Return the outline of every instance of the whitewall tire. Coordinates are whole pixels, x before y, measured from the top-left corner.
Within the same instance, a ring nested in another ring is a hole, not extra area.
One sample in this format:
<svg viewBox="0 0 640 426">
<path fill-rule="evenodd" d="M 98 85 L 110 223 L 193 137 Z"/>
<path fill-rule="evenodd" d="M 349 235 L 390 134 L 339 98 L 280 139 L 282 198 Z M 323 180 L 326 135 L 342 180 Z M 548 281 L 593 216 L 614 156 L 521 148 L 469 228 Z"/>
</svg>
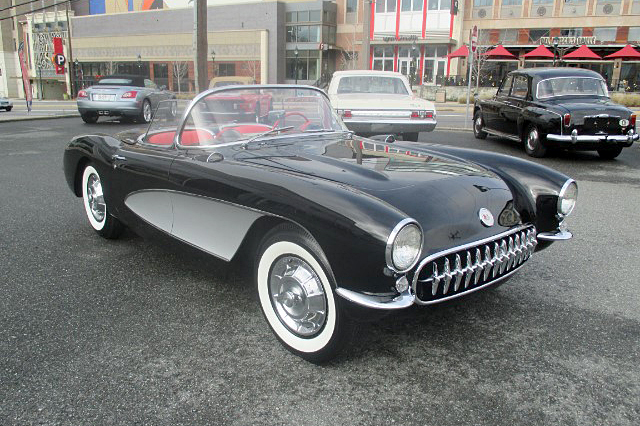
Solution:
<svg viewBox="0 0 640 426">
<path fill-rule="evenodd" d="M 103 189 L 103 183 L 97 170 L 92 165 L 88 165 L 84 168 L 81 182 L 82 196 L 86 214 L 90 224 L 97 233 L 106 238 L 117 238 L 122 231 L 123 225 L 114 217 L 110 213 L 105 200 Z"/>
<path fill-rule="evenodd" d="M 274 334 L 289 351 L 311 362 L 323 362 L 335 357 L 347 342 L 351 328 L 350 322 L 341 311 L 330 270 L 319 246 L 310 236 L 290 225 L 280 225 L 266 235 L 259 249 L 256 270 L 256 284 L 261 308 L 266 320 Z"/>
</svg>

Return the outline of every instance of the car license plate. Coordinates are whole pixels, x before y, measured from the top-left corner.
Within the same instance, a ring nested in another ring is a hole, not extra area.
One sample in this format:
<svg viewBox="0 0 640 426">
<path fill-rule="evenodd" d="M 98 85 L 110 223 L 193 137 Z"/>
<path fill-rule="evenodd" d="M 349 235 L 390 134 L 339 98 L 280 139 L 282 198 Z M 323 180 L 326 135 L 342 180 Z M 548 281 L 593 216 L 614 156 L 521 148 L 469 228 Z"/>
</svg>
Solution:
<svg viewBox="0 0 640 426">
<path fill-rule="evenodd" d="M 93 96 L 93 100 L 100 101 L 114 101 L 115 99 L 115 95 L 113 94 L 94 94 Z"/>
</svg>

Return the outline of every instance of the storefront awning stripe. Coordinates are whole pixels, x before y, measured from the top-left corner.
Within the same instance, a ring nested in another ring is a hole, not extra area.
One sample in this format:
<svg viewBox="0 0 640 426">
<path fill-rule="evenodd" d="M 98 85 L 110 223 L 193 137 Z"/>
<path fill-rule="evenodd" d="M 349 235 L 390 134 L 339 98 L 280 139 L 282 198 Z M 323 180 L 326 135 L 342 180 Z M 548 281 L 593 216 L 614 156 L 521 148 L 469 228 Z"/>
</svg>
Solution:
<svg viewBox="0 0 640 426">
<path fill-rule="evenodd" d="M 628 43 L 626 46 L 614 53 L 609 55 L 605 56 L 606 59 L 614 59 L 618 58 L 630 60 L 636 60 L 640 59 L 640 53 L 630 45 Z"/>
<path fill-rule="evenodd" d="M 554 58 L 554 54 L 544 45 L 540 45 L 530 52 L 527 53 L 522 56 L 525 58 Z"/>
<path fill-rule="evenodd" d="M 468 46 L 464 45 L 457 49 L 453 52 L 447 55 L 449 58 L 462 57 L 468 57 L 469 55 L 469 51 Z"/>
<path fill-rule="evenodd" d="M 563 59 L 601 59 L 603 58 L 595 53 L 585 45 L 581 45 L 579 48 L 563 56 Z"/>
<path fill-rule="evenodd" d="M 516 56 L 511 53 L 507 50 L 505 49 L 503 45 L 498 45 L 498 46 L 491 50 L 485 53 L 484 55 L 489 58 L 493 58 L 498 59 L 496 58 L 509 59 L 517 59 Z"/>
</svg>

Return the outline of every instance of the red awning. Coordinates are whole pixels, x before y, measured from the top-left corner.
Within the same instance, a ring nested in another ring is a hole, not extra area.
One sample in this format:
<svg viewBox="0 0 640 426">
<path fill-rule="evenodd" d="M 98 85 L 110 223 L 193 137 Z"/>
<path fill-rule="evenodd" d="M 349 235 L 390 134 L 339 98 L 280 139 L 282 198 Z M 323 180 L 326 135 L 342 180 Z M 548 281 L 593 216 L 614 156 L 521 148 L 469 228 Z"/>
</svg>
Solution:
<svg viewBox="0 0 640 426">
<path fill-rule="evenodd" d="M 640 52 L 634 49 L 631 45 L 627 44 L 627 45 L 618 51 L 612 54 L 605 56 L 605 58 L 610 59 L 614 59 L 619 58 L 631 60 L 636 60 L 640 59 Z"/>
<path fill-rule="evenodd" d="M 466 45 L 462 45 L 462 46 L 453 52 L 447 55 L 449 58 L 462 57 L 468 57 L 469 55 L 469 50 L 467 46 Z"/>
<path fill-rule="evenodd" d="M 581 45 L 579 48 L 569 53 L 564 55 L 562 59 L 601 59 L 603 58 L 595 53 L 585 45 Z"/>
<path fill-rule="evenodd" d="M 554 55 L 547 47 L 543 45 L 540 45 L 533 50 L 523 55 L 524 58 L 549 58 L 553 59 Z"/>
<path fill-rule="evenodd" d="M 514 55 L 507 50 L 505 49 L 503 45 L 498 45 L 498 46 L 484 54 L 486 57 L 494 59 L 517 59 Z"/>
</svg>

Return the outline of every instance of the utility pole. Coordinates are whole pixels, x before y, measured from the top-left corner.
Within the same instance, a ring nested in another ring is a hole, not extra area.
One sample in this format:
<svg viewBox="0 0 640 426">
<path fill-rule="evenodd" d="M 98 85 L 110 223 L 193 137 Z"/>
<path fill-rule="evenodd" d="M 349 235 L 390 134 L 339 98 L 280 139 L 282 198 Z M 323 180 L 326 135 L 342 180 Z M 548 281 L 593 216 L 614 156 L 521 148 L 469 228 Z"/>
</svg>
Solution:
<svg viewBox="0 0 640 426">
<path fill-rule="evenodd" d="M 208 87 L 207 62 L 208 55 L 207 34 L 207 0 L 194 0 L 194 72 L 194 76 L 196 93 L 203 91 Z"/>
<path fill-rule="evenodd" d="M 372 0 L 364 0 L 363 5 L 364 12 L 363 21 L 363 41 L 362 46 L 363 52 L 363 69 L 369 69 L 370 59 L 370 22 L 371 14 Z"/>
</svg>

